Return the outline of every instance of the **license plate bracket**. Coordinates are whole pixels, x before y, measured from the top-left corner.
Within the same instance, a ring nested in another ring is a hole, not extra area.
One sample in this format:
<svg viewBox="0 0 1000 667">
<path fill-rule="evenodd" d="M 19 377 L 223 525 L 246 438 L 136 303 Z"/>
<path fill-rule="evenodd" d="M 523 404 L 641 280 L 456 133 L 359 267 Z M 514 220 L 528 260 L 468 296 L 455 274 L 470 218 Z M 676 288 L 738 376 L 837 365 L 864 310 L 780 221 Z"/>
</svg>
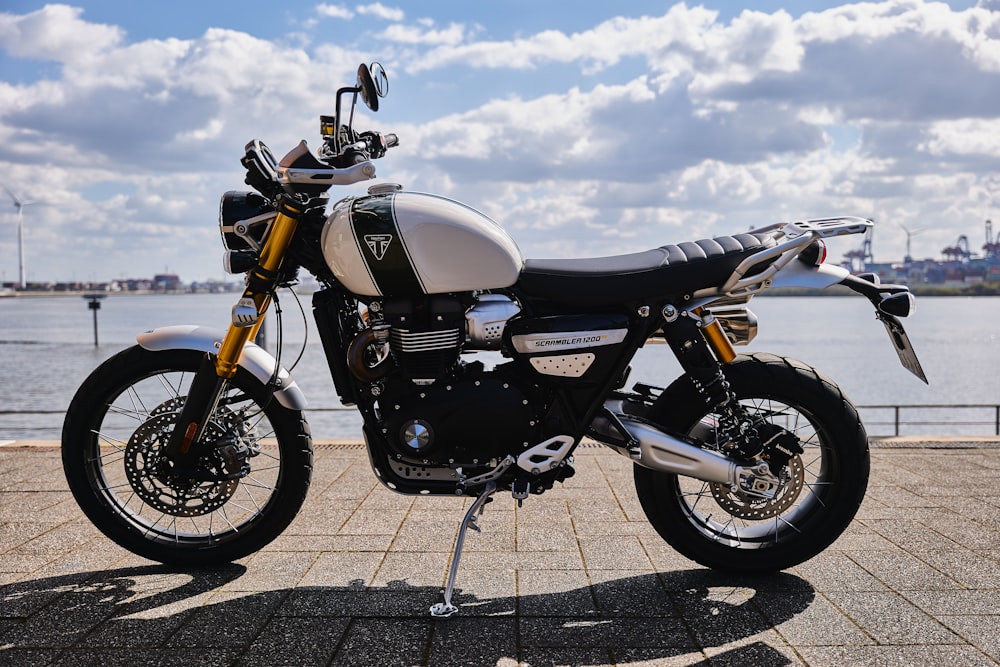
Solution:
<svg viewBox="0 0 1000 667">
<path fill-rule="evenodd" d="M 876 312 L 876 316 L 885 326 L 891 341 L 901 363 L 904 367 L 925 383 L 929 383 L 902 323 L 895 316 L 881 312 Z"/>
</svg>

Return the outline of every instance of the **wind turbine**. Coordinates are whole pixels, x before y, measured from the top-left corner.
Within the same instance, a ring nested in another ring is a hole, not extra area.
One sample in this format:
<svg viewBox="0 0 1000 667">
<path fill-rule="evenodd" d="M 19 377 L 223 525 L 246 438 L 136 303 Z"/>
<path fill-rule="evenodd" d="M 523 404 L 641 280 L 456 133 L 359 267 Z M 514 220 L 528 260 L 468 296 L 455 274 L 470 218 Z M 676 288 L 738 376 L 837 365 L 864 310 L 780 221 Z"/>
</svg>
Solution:
<svg viewBox="0 0 1000 667">
<path fill-rule="evenodd" d="M 26 279 L 23 250 L 23 207 L 36 203 L 35 201 L 26 201 L 21 199 L 5 186 L 2 186 L 10 197 L 16 210 L 17 218 L 17 237 L 18 249 L 19 281 L 21 290 L 26 289 Z"/>
<path fill-rule="evenodd" d="M 927 230 L 927 228 L 912 231 L 900 223 L 895 223 L 901 227 L 906 235 L 906 254 L 903 261 L 912 261 L 911 248 L 911 237 Z"/>
</svg>

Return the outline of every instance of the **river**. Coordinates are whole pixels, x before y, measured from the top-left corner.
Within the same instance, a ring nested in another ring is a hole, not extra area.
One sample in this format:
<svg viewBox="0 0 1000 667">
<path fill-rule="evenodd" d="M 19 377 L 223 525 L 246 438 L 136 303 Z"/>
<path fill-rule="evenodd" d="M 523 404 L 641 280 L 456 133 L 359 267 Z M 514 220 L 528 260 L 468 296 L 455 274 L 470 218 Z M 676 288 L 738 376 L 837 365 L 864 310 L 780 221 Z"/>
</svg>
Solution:
<svg viewBox="0 0 1000 667">
<path fill-rule="evenodd" d="M 900 367 L 884 329 L 865 299 L 846 297 L 756 297 L 750 304 L 760 321 L 759 336 L 744 350 L 773 352 L 803 360 L 831 376 L 857 405 L 1000 404 L 1000 297 L 926 297 L 918 299 L 917 312 L 904 322 L 931 384 L 925 385 Z M 63 412 L 78 385 L 101 361 L 134 342 L 135 333 L 168 324 L 196 324 L 224 328 L 237 294 L 231 294 L 113 295 L 103 300 L 98 315 L 99 346 L 94 347 L 92 316 L 86 301 L 78 296 L 0 299 L 0 368 L 4 382 L 0 383 L 0 440 L 58 439 Z M 307 416 L 316 437 L 358 437 L 360 420 L 353 412 L 325 410 L 340 407 L 311 319 L 309 296 L 302 299 L 309 321 L 309 337 L 301 363 L 291 372 L 309 399 L 311 409 Z M 650 345 L 639 352 L 631 379 L 664 386 L 679 370 L 665 345 Z M 909 428 L 906 434 L 991 434 L 992 427 L 960 425 L 972 411 L 928 411 L 920 420 L 940 423 Z M 305 337 L 302 317 L 292 298 L 282 297 L 287 345 L 282 360 L 287 366 L 296 357 Z M 886 434 L 887 411 L 864 410 L 871 434 Z M 988 411 L 979 410 L 973 419 L 993 419 Z M 269 331 L 273 353 L 274 323 Z"/>
</svg>

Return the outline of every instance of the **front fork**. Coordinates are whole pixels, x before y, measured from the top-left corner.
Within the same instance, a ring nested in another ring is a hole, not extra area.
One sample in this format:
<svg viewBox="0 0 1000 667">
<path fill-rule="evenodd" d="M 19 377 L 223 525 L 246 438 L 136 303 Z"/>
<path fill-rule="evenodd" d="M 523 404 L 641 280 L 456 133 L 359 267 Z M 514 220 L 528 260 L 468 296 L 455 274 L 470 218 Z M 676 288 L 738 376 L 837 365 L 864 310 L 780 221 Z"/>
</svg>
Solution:
<svg viewBox="0 0 1000 667">
<path fill-rule="evenodd" d="M 191 469 L 195 467 L 200 453 L 200 442 L 219 401 L 226 382 L 236 374 L 244 346 L 257 335 L 262 325 L 277 282 L 281 265 L 296 231 L 303 209 L 300 204 L 286 196 L 279 199 L 278 213 L 265 239 L 256 267 L 249 272 L 243 293 L 233 310 L 232 320 L 216 354 L 206 354 L 192 382 L 189 392 L 167 444 L 165 455 L 180 469 Z"/>
</svg>

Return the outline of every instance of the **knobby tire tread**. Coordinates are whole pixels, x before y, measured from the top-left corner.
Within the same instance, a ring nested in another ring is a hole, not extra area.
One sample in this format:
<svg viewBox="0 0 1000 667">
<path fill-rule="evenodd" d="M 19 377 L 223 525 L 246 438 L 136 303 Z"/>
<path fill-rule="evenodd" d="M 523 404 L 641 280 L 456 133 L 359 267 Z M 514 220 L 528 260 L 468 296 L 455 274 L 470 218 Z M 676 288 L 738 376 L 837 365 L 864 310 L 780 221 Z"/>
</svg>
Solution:
<svg viewBox="0 0 1000 667">
<path fill-rule="evenodd" d="M 88 453 L 94 445 L 90 432 L 103 418 L 108 401 L 134 383 L 161 370 L 196 370 L 203 353 L 189 350 L 149 351 L 136 345 L 118 353 L 101 364 L 81 385 L 68 408 L 62 435 L 62 462 L 67 481 L 75 499 L 85 514 L 101 532 L 120 546 L 140 556 L 169 565 L 198 568 L 225 564 L 256 552 L 281 534 L 294 519 L 306 498 L 313 468 L 313 450 L 310 429 L 301 412 L 285 408 L 267 395 L 265 385 L 247 371 L 240 369 L 233 381 L 241 389 L 253 397 L 258 406 L 264 405 L 281 453 L 282 467 L 278 485 L 261 515 L 255 518 L 245 534 L 216 545 L 180 548 L 146 539 L 138 529 L 124 521 L 103 495 L 94 488 L 86 470 Z"/>
<path fill-rule="evenodd" d="M 767 573 L 789 568 L 813 557 L 834 542 L 852 520 L 863 500 L 869 477 L 870 459 L 867 436 L 855 407 L 834 382 L 817 370 L 799 361 L 766 353 L 741 355 L 724 370 L 739 398 L 773 398 L 805 413 L 827 440 L 836 466 L 836 488 L 825 499 L 833 508 L 816 512 L 807 520 L 808 534 L 785 539 L 777 546 L 755 549 L 741 549 L 723 545 L 700 533 L 685 516 L 677 492 L 677 476 L 634 465 L 634 475 L 637 494 L 647 518 L 663 539 L 684 556 L 713 569 L 743 574 Z M 648 417 L 666 431 L 687 432 L 708 412 L 702 398 L 687 378 L 680 378 L 668 387 L 656 401 Z"/>
</svg>

